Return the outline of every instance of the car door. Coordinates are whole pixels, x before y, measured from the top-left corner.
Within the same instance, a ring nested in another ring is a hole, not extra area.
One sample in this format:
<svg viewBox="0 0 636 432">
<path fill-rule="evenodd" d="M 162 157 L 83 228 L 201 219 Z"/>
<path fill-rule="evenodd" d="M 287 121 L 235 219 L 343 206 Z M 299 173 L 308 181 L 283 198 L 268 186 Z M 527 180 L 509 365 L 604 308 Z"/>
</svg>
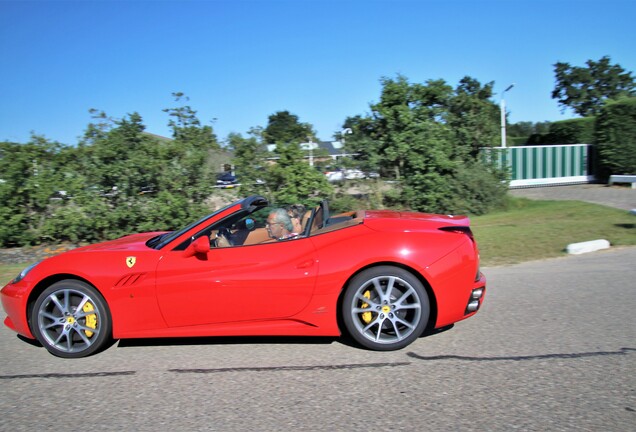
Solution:
<svg viewBox="0 0 636 432">
<path fill-rule="evenodd" d="M 159 305 L 168 326 L 173 327 L 244 321 L 277 319 L 290 317 L 301 311 L 309 302 L 313 293 L 318 269 L 315 251 L 311 241 L 307 237 L 248 246 L 214 248 L 206 253 L 185 258 L 183 251 L 170 251 L 164 255 L 157 268 L 157 284 L 156 291 Z"/>
</svg>

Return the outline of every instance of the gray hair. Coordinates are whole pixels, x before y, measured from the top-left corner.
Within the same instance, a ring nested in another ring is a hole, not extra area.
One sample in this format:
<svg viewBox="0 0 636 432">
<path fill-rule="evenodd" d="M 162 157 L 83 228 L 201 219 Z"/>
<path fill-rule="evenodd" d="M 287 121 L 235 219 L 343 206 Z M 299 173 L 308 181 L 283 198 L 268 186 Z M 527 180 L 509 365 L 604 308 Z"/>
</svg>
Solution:
<svg viewBox="0 0 636 432">
<path fill-rule="evenodd" d="M 270 215 L 273 215 L 273 219 L 275 223 L 280 223 L 284 226 L 287 231 L 291 232 L 293 229 L 293 225 L 290 217 L 285 209 L 281 208 L 276 208 L 270 212 Z"/>
</svg>

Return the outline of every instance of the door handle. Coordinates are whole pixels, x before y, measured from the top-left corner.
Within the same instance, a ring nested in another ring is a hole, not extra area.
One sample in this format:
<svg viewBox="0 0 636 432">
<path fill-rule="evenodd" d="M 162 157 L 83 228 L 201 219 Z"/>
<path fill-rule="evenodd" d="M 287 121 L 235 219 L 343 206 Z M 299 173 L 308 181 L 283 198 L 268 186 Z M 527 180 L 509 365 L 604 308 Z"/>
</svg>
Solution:
<svg viewBox="0 0 636 432">
<path fill-rule="evenodd" d="M 304 269 L 312 267 L 314 264 L 314 260 L 312 259 L 310 259 L 297 264 L 296 268 L 299 269 Z"/>
</svg>

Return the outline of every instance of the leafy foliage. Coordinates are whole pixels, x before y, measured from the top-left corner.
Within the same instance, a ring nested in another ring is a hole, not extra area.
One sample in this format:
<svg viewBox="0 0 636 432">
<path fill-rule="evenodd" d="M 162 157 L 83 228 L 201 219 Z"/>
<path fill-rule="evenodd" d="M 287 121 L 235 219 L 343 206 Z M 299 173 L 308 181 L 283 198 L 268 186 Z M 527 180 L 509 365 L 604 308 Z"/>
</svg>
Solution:
<svg viewBox="0 0 636 432">
<path fill-rule="evenodd" d="M 288 111 L 280 111 L 268 117 L 268 124 L 262 133 L 263 140 L 268 144 L 276 144 L 299 143 L 308 141 L 310 138 L 316 141 L 315 133 L 312 126 L 307 123 L 300 123 L 298 116 L 292 114 Z"/>
<path fill-rule="evenodd" d="M 596 138 L 599 151 L 600 161 L 605 170 L 605 174 L 636 174 L 636 97 L 625 100 L 609 103 L 602 109 L 597 117 Z"/>
<path fill-rule="evenodd" d="M 547 129 L 540 133 L 533 133 L 520 144 L 535 145 L 578 144 L 595 144 L 595 126 L 596 120 L 594 116 L 574 119 L 564 120 L 547 124 Z"/>
<path fill-rule="evenodd" d="M 279 158 L 276 164 L 269 166 L 268 180 L 271 184 L 271 197 L 273 201 L 283 203 L 299 203 L 307 205 L 313 205 L 318 203 L 332 192 L 331 186 L 323 175 L 304 161 L 304 155 L 298 143 L 292 143 L 286 144 L 277 144 L 277 153 Z"/>
<path fill-rule="evenodd" d="M 485 207 L 498 204 L 506 189 L 499 187 L 503 175 L 490 167 L 484 166 L 476 159 L 479 147 L 496 145 L 498 141 L 499 108 L 491 100 L 493 83 L 482 86 L 476 79 L 464 77 L 455 90 L 442 80 L 430 80 L 423 84 L 411 84 L 404 76 L 398 75 L 396 79 L 385 78 L 381 81 L 383 86 L 379 103 L 371 104 L 371 115 L 364 117 L 359 116 L 347 119 L 345 126 L 353 129 L 354 133 L 347 141 L 348 152 L 357 154 L 363 165 L 380 167 L 384 175 L 391 176 L 401 183 L 400 196 L 396 203 L 390 196 L 393 205 L 403 205 L 416 210 L 432 212 L 453 212 L 457 211 L 480 213 L 486 211 L 483 205 L 477 205 L 478 199 L 470 199 L 469 193 L 477 194 L 475 190 L 459 186 L 461 176 L 481 176 L 479 183 L 492 183 L 487 190 L 497 195 L 486 201 Z"/>
<path fill-rule="evenodd" d="M 507 127 L 507 133 L 509 138 L 513 137 L 522 137 L 526 139 L 526 140 L 530 137 L 535 134 L 543 134 L 548 133 L 551 122 L 546 121 L 544 122 L 536 122 L 522 121 L 515 123 L 509 124 Z"/>
<path fill-rule="evenodd" d="M 131 232 L 174 229 L 207 212 L 205 201 L 214 193 L 215 175 L 220 165 L 220 148 L 210 127 L 202 127 L 189 107 L 167 111 L 177 114 L 172 122 L 174 140 L 160 140 L 144 132 L 145 127 L 140 115 L 134 112 L 119 120 L 111 119 L 102 112 L 92 110 L 94 123 L 89 124 L 84 137 L 77 147 L 65 147 L 34 135 L 28 144 L 0 143 L 0 198 L 4 204 L 0 209 L 0 215 L 6 223 L 0 228 L 0 246 L 17 246 L 49 241 L 89 242 L 119 237 Z"/>
<path fill-rule="evenodd" d="M 312 206 L 332 193 L 331 186 L 323 175 L 307 163 L 305 155 L 299 144 L 309 139 L 315 139 L 311 124 L 300 123 L 296 115 L 283 111 L 270 116 L 268 125 L 264 130 L 252 129 L 250 138 L 244 138 L 237 134 L 231 134 L 228 138 L 229 144 L 234 153 L 234 163 L 241 178 L 241 195 L 257 193 L 266 195 L 272 201 L 286 204 L 299 203 Z M 268 160 L 274 156 L 266 151 L 266 143 L 277 142 L 275 153 L 276 160 Z"/>
<path fill-rule="evenodd" d="M 268 163 L 266 146 L 258 139 L 259 131 L 252 130 L 252 137 L 246 138 L 242 137 L 240 134 L 232 133 L 227 137 L 228 146 L 233 153 L 233 163 L 237 170 L 238 177 L 241 183 L 240 190 L 241 195 L 262 194 L 270 195 L 269 180 L 267 169 Z"/>
<path fill-rule="evenodd" d="M 604 56 L 598 61 L 588 60 L 585 67 L 572 66 L 568 63 L 559 62 L 554 65 L 556 84 L 551 97 L 558 100 L 559 106 L 571 108 L 574 112 L 583 117 L 597 115 L 607 100 L 614 100 L 635 95 L 636 83 L 631 73 L 626 71 L 619 64 L 611 65 L 609 56 Z"/>
<path fill-rule="evenodd" d="M 525 122 L 520 122 L 509 124 L 506 129 L 507 141 L 510 146 L 531 145 L 542 144 L 545 135 L 549 133 L 550 126 L 552 123 L 548 121 L 542 122 Z"/>
<path fill-rule="evenodd" d="M 583 118 L 565 120 L 552 123 L 548 133 L 543 140 L 545 144 L 595 144 L 595 117 L 585 117 Z"/>
<path fill-rule="evenodd" d="M 217 173 L 226 170 L 231 157 L 219 143 L 211 125 L 203 125 L 183 92 L 172 93 L 177 106 L 164 109 L 172 132 L 172 140 L 147 134 L 141 116 L 134 112 L 121 119 L 112 119 L 103 112 L 91 109 L 92 119 L 77 147 L 66 147 L 34 134 L 26 145 L 0 141 L 0 218 L 0 247 L 64 240 L 78 242 L 104 240 L 137 231 L 174 229 L 207 212 L 209 202 L 227 199 L 215 187 Z M 500 108 L 492 101 L 494 82 L 483 84 L 467 75 L 454 87 L 440 79 L 413 84 L 403 75 L 381 79 L 380 101 L 370 104 L 370 113 L 347 118 L 343 125 L 354 133 L 346 135 L 345 151 L 356 158 L 337 162 L 338 167 L 374 172 L 393 182 L 388 190 L 382 181 L 371 187 L 367 203 L 375 207 L 391 206 L 429 212 L 482 214 L 505 204 L 506 174 L 478 158 L 480 148 L 499 145 Z M 554 65 L 556 83 L 552 95 L 564 109 L 568 107 L 585 118 L 552 123 L 522 122 L 508 126 L 511 141 L 517 144 L 576 143 L 597 143 L 606 173 L 636 173 L 636 109 L 634 76 L 606 56 L 597 61 L 588 60 L 583 68 L 560 62 Z M 350 195 L 335 191 L 322 174 L 307 163 L 307 155 L 299 143 L 317 140 L 313 126 L 286 110 L 270 114 L 266 128 L 254 127 L 247 138 L 231 133 L 226 140 L 241 186 L 240 195 L 263 194 L 275 202 L 312 205 L 330 195 L 335 210 L 357 207 Z M 266 151 L 269 144 L 277 144 L 273 154 Z"/>
<path fill-rule="evenodd" d="M 499 123 L 500 115 L 499 107 L 490 100 L 493 95 L 494 81 L 483 86 L 475 79 L 468 77 L 463 77 L 455 91 L 455 96 L 449 99 L 449 118 L 448 125 L 454 130 L 458 144 L 469 151 L 471 157 L 475 158 L 479 152 L 480 148 L 494 146 L 498 144 L 500 137 Z"/>
<path fill-rule="evenodd" d="M 61 146 L 56 143 L 52 143 L 40 136 L 32 136 L 30 141 L 25 144 L 6 142 L 0 143 L 0 174 L 2 178 L 0 185 L 0 217 L 4 221 L 0 226 L 0 244 L 7 245 L 20 245 L 32 242 L 36 239 L 43 225 L 50 214 L 48 207 L 50 198 L 59 190 L 63 190 L 64 178 L 57 160 L 54 156 L 60 151 Z"/>
</svg>

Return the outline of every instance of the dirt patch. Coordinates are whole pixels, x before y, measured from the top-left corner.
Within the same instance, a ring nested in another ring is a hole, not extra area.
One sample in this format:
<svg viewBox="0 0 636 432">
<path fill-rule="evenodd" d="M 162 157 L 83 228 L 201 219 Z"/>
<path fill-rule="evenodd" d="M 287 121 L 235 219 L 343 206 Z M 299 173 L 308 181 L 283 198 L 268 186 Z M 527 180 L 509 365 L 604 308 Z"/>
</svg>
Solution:
<svg viewBox="0 0 636 432">
<path fill-rule="evenodd" d="M 35 262 L 61 253 L 78 247 L 78 245 L 64 243 L 66 244 L 52 245 L 43 245 L 14 248 L 0 249 L 0 263 L 5 264 L 23 264 Z"/>
</svg>

